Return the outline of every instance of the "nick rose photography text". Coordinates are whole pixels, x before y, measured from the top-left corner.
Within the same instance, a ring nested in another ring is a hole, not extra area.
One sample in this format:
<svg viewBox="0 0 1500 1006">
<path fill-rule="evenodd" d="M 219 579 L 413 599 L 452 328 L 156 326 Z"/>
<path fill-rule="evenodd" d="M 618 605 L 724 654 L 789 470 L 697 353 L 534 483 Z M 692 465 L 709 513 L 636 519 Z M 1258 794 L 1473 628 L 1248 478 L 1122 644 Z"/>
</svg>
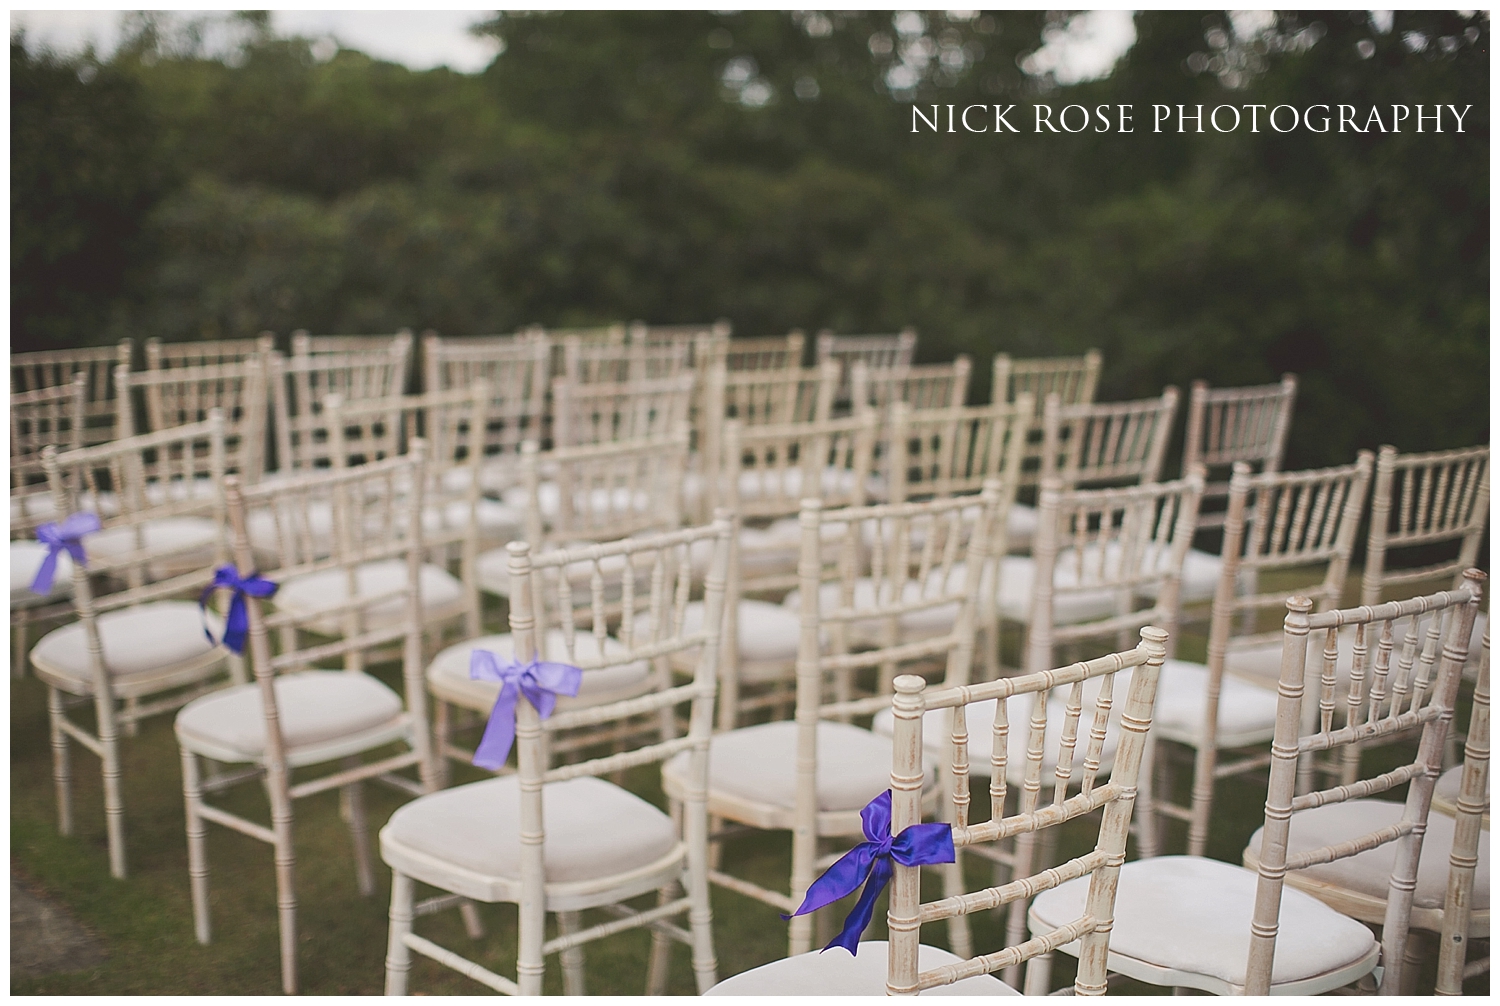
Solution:
<svg viewBox="0 0 1500 1006">
<path fill-rule="evenodd" d="M 1277 105 L 1256 104 L 1207 106 L 1154 104 L 1139 114 L 1133 104 L 1093 105 L 1070 104 L 1057 108 L 1047 104 L 1019 105 L 1013 104 L 911 105 L 911 132 L 1032 133 L 1128 132 L 1234 132 L 1242 128 L 1255 132 L 1290 132 L 1300 129 L 1313 132 L 1465 132 L 1465 117 L 1473 106 L 1406 104 L 1359 106 L 1345 104 Z"/>
</svg>

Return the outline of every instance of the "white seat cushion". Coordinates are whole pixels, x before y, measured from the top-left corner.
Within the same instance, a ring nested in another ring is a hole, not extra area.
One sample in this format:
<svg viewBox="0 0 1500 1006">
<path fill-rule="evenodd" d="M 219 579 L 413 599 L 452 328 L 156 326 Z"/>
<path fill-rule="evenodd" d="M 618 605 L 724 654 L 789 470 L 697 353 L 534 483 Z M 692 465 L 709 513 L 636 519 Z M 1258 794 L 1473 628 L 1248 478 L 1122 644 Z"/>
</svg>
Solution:
<svg viewBox="0 0 1500 1006">
<path fill-rule="evenodd" d="M 677 842 L 677 832 L 669 816 L 632 794 L 593 776 L 546 784 L 543 789 L 544 871 L 548 883 L 580 882 L 618 874 L 649 865 L 671 852 Z M 517 880 L 520 876 L 520 781 L 516 774 L 460 786 L 424 796 L 397 809 L 381 833 L 382 851 L 393 845 L 487 876 Z"/>
<path fill-rule="evenodd" d="M 100 614 L 97 621 L 105 665 L 111 675 L 122 677 L 156 671 L 197 660 L 219 649 L 207 639 L 199 607 L 191 601 L 158 601 Z M 83 622 L 76 622 L 46 634 L 33 649 L 30 657 L 35 666 L 59 677 L 83 683 L 93 681 Z M 206 614 L 216 638 L 220 637 L 222 620 L 211 611 Z"/>
<path fill-rule="evenodd" d="M 281 585 L 272 601 L 279 610 L 310 616 L 323 609 L 343 604 L 348 599 L 347 578 L 344 569 L 331 569 L 291 579 Z M 463 584 L 444 569 L 430 564 L 420 566 L 420 583 L 422 610 L 426 613 L 448 609 L 463 599 Z M 395 558 L 364 564 L 356 568 L 356 591 L 359 596 L 378 596 L 402 588 L 406 582 L 407 572 L 405 560 Z M 404 597 L 392 597 L 364 609 L 363 617 L 365 626 L 375 626 L 386 620 L 402 618 L 405 602 Z M 309 629 L 331 635 L 342 634 L 344 614 L 340 613 L 306 624 Z"/>
<path fill-rule="evenodd" d="M 1194 745 L 1201 736 L 1208 682 L 1208 668 L 1204 665 L 1169 658 L 1164 664 L 1159 681 L 1153 726 L 1159 735 Z M 1226 674 L 1222 679 L 1218 715 L 1219 746 L 1224 747 L 1268 741 L 1273 737 L 1277 710 L 1277 696 L 1274 691 Z"/>
<path fill-rule="evenodd" d="M 795 807 L 797 726 L 793 721 L 782 721 L 747 727 L 714 735 L 710 750 L 710 791 L 790 810 Z M 817 799 L 819 812 L 857 811 L 890 786 L 892 748 L 890 739 L 852 725 L 827 721 L 818 723 Z M 687 780 L 689 752 L 682 752 L 663 767 L 664 776 Z"/>
<path fill-rule="evenodd" d="M 475 518 L 481 537 L 491 541 L 502 540 L 507 542 L 522 537 L 525 513 L 503 502 L 480 497 L 475 506 Z M 469 504 L 463 500 L 452 500 L 443 504 L 425 507 L 423 514 L 424 532 L 432 534 L 448 531 L 465 531 L 469 518 Z"/>
<path fill-rule="evenodd" d="M 1340 843 L 1401 821 L 1404 804 L 1375 800 L 1353 800 L 1293 813 L 1287 850 L 1289 856 L 1327 845 Z M 1300 876 L 1385 901 L 1399 843 L 1391 842 L 1353 856 L 1295 871 L 1289 876 Z M 1430 814 L 1421 854 L 1413 903 L 1415 908 L 1441 910 L 1444 905 L 1455 826 L 1454 819 L 1441 814 Z M 1486 831 L 1480 836 L 1478 864 L 1474 876 L 1473 908 L 1487 911 L 1490 885 L 1489 836 Z M 1263 829 L 1256 830 L 1246 848 L 1254 854 L 1260 850 Z"/>
<path fill-rule="evenodd" d="M 479 476 L 480 488 L 487 493 L 498 493 L 515 483 L 519 470 L 518 455 L 513 454 L 503 457 L 496 457 L 481 463 Z M 466 464 L 446 470 L 440 477 L 440 485 L 445 492 L 461 493 L 468 489 L 471 479 L 471 469 Z"/>
<path fill-rule="evenodd" d="M 776 680 L 788 677 L 797 655 L 800 635 L 800 625 L 796 614 L 779 605 L 757 600 L 741 600 L 738 609 L 738 650 L 740 661 L 740 681 Z M 694 634 L 702 630 L 704 610 L 703 601 L 693 601 L 685 607 L 683 634 Z M 687 668 L 695 665 L 700 650 L 696 647 L 675 658 L 679 667 Z M 637 632 L 646 631 L 645 614 L 637 619 Z"/>
<path fill-rule="evenodd" d="M 991 776 L 991 758 L 995 700 L 970 703 L 965 707 L 969 744 L 970 774 L 986 779 Z M 1017 696 L 1006 702 L 1008 719 L 1006 777 L 1011 784 L 1019 785 L 1024 781 L 1030 718 L 1034 702 L 1031 696 Z M 1066 712 L 1066 698 L 1071 685 L 1055 690 L 1048 704 L 1047 729 L 1043 744 L 1042 784 L 1044 793 L 1050 793 L 1056 779 L 1055 773 Z M 923 746 L 929 756 L 946 764 L 949 756 L 949 736 L 952 712 L 948 709 L 934 709 L 923 714 Z M 1106 777 L 1111 769 L 1120 734 L 1118 725 L 1131 679 L 1131 671 L 1127 669 L 1116 675 L 1111 712 L 1111 727 L 1107 732 L 1101 755 L 1100 779 Z M 1085 683 L 1083 711 L 1079 719 L 1071 772 L 1072 786 L 1080 782 L 1093 716 L 1092 708 L 1099 691 L 1101 678 Z M 894 717 L 888 707 L 875 714 L 872 730 L 885 736 L 892 736 Z"/>
<path fill-rule="evenodd" d="M 456 700 L 462 698 L 466 707 L 488 711 L 494 705 L 500 690 L 499 682 L 475 680 L 469 678 L 471 652 L 477 649 L 488 650 L 505 659 L 514 655 L 514 643 L 511 634 L 498 634 L 465 641 L 446 648 L 437 655 L 427 669 L 426 676 L 436 694 Z M 650 672 L 650 662 L 640 660 L 625 664 L 584 671 L 578 698 L 560 697 L 558 705 L 560 709 L 639 688 L 647 679 Z M 581 632 L 575 636 L 575 656 L 579 661 L 596 662 L 602 658 L 598 644 L 592 635 Z M 551 629 L 547 632 L 544 659 L 563 663 L 568 659 L 562 629 Z M 607 636 L 603 651 L 606 656 L 619 656 L 629 651 L 617 640 Z"/>
<path fill-rule="evenodd" d="M 1244 981 L 1258 874 L 1240 867 L 1200 857 L 1168 856 L 1125 863 L 1121 869 L 1109 952 L 1157 966 L 1210 977 L 1239 987 Z M 1301 980 L 1351 965 L 1372 951 L 1376 941 L 1368 928 L 1289 886 L 1283 890 L 1272 978 L 1273 985 Z M 1080 878 L 1038 895 L 1031 906 L 1032 932 L 1055 928 L 1083 915 L 1091 878 Z"/>
<path fill-rule="evenodd" d="M 889 966 L 889 944 L 884 941 L 869 941 L 858 944 L 859 953 L 853 956 L 841 948 L 807 953 L 779 960 L 726 979 L 703 994 L 718 996 L 885 996 Z M 992 975 L 981 975 L 919 993 L 930 996 L 1022 995 Z M 943 965 L 963 962 L 962 958 L 941 949 L 920 944 L 918 951 L 918 970 L 930 970 Z"/>
<path fill-rule="evenodd" d="M 383 683 L 365 674 L 317 670 L 280 675 L 275 682 L 280 727 L 290 756 L 299 749 L 327 743 L 377 729 L 401 718 L 403 711 L 402 699 Z M 265 753 L 265 721 L 258 683 L 251 683 L 219 691 L 192 701 L 178 713 L 175 729 L 184 744 L 192 748 L 210 747 L 218 752 L 235 752 L 243 762 L 257 760 Z"/>
<path fill-rule="evenodd" d="M 150 554 L 161 554 L 179 562 L 201 558 L 204 565 L 210 563 L 220 536 L 220 526 L 208 517 L 180 516 L 146 521 L 134 526 L 117 526 L 86 536 L 82 541 L 87 555 L 102 558 L 116 557 L 141 549 Z"/>
<path fill-rule="evenodd" d="M 578 514 L 597 513 L 603 516 L 612 513 L 649 512 L 654 505 L 651 494 L 643 489 L 632 490 L 622 485 L 612 488 L 599 488 L 575 493 L 573 508 Z M 560 490 L 555 482 L 545 481 L 537 485 L 537 502 L 540 514 L 549 521 L 558 515 L 561 501 Z M 501 499 L 517 512 L 524 514 L 529 506 L 529 494 L 525 486 L 512 486 L 502 492 Z"/>
<path fill-rule="evenodd" d="M 66 551 L 59 552 L 50 589 L 46 595 L 32 593 L 31 585 L 48 552 L 48 547 L 36 541 L 11 541 L 10 546 L 11 576 L 11 603 L 13 607 L 37 604 L 60 599 L 71 595 L 73 567 L 72 560 Z"/>
<path fill-rule="evenodd" d="M 1028 556 L 1005 556 L 1001 562 L 997 603 L 1000 611 L 1005 617 L 1017 621 L 1029 622 L 1036 574 L 1035 560 Z M 1054 595 L 1054 624 L 1076 624 L 1110 616 L 1115 613 L 1118 602 L 1117 591 L 1110 589 L 1095 589 Z M 1058 589 L 1074 587 L 1078 584 L 1078 576 L 1074 567 L 1060 555 L 1054 574 L 1054 583 Z"/>
</svg>

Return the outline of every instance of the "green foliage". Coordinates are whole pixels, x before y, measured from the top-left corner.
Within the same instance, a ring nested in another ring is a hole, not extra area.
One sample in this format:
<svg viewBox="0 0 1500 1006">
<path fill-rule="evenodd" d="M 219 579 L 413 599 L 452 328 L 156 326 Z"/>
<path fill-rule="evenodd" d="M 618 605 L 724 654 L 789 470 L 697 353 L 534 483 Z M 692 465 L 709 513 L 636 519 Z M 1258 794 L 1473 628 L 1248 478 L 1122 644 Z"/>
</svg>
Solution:
<svg viewBox="0 0 1500 1006">
<path fill-rule="evenodd" d="M 987 395 L 988 355 L 1105 351 L 1104 395 L 1134 398 L 1200 377 L 1224 386 L 1269 381 L 1288 369 L 1303 377 L 1290 463 L 1333 464 L 1387 440 L 1406 450 L 1459 446 L 1487 439 L 1488 213 L 1488 16 L 1402 11 L 1384 33 L 1362 12 L 1282 13 L 1267 32 L 1239 36 L 1225 13 L 1139 13 L 1136 44 L 1108 78 L 1065 87 L 1018 69 L 1054 22 L 1031 12 L 969 18 L 852 13 L 572 12 L 500 15 L 482 27 L 504 50 L 482 75 L 412 71 L 346 50 L 320 62 L 308 40 L 276 38 L 265 22 L 247 21 L 240 50 L 217 60 L 169 42 L 161 18 L 142 16 L 135 38 L 109 61 L 62 62 L 13 47 L 13 325 L 17 346 L 81 344 L 128 334 L 197 339 L 274 330 L 370 331 L 433 327 L 453 335 L 639 318 L 665 323 L 729 317 L 743 335 L 818 327 L 882 332 L 917 325 L 928 360 L 968 350 L 979 360 L 975 393 Z M 1151 105 L 1472 104 L 1464 133 L 1151 133 Z M 1017 104 L 1011 121 L 1029 130 L 1031 104 L 1135 104 L 1135 133 L 985 135 L 911 132 L 911 105 L 994 103 Z"/>
</svg>

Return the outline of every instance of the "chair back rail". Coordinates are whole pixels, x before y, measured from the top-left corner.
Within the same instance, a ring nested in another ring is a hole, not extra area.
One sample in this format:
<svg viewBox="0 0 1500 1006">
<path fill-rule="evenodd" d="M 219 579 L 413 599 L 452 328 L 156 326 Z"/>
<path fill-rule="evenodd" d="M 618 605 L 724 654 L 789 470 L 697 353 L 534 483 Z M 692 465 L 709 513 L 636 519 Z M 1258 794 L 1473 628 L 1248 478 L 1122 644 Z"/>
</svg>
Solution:
<svg viewBox="0 0 1500 1006">
<path fill-rule="evenodd" d="M 1014 402 L 1022 393 L 1029 393 L 1035 402 L 1037 420 L 1042 418 L 1041 410 L 1049 395 L 1057 393 L 1063 406 L 1090 404 L 1094 401 L 1099 375 L 1102 368 L 1102 355 L 1096 350 L 1091 350 L 1081 357 L 1014 359 L 1007 353 L 996 353 L 992 362 L 991 401 L 996 402 Z"/>
<path fill-rule="evenodd" d="M 1039 480 L 1056 475 L 1069 488 L 1126 483 L 1145 484 L 1158 480 L 1178 401 L 1177 389 L 1169 386 L 1160 397 L 1137 401 L 1065 406 L 1060 395 L 1050 394 L 1044 406 L 1042 455 Z"/>
<path fill-rule="evenodd" d="M 144 414 L 149 430 L 158 431 L 202 421 L 210 410 L 217 409 L 224 415 L 228 469 L 249 482 L 259 481 L 265 470 L 267 398 L 263 357 L 252 355 L 236 363 L 199 366 L 181 366 L 136 372 L 121 367 L 116 370 L 117 399 L 122 405 L 118 420 L 118 437 L 126 438 L 137 434 L 134 396 L 137 390 L 144 401 Z"/>
<path fill-rule="evenodd" d="M 553 444 L 558 447 L 593 445 L 620 441 L 669 436 L 681 425 L 688 421 L 695 382 L 693 373 L 684 371 L 672 376 L 616 382 L 581 383 L 567 378 L 553 379 Z"/>
<path fill-rule="evenodd" d="M 133 341 L 125 339 L 114 346 L 11 354 L 12 393 L 69 385 L 77 374 L 83 374 L 86 381 L 84 446 L 116 439 L 116 386 L 114 378 L 116 367 L 132 367 Z"/>
</svg>

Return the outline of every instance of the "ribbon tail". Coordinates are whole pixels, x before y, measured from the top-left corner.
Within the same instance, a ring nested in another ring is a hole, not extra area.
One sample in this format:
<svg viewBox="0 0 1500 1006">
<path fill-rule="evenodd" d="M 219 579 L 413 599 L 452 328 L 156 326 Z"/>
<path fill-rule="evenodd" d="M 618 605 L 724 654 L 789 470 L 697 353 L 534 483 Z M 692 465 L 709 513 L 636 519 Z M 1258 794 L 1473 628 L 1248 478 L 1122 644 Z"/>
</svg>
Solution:
<svg viewBox="0 0 1500 1006">
<path fill-rule="evenodd" d="M 233 595 L 226 620 L 223 643 L 228 649 L 237 654 L 243 653 L 246 635 L 248 630 L 248 614 L 244 596 L 238 590 Z"/>
<path fill-rule="evenodd" d="M 791 916 L 783 915 L 783 920 L 807 914 L 841 899 L 854 892 L 870 873 L 872 861 L 879 861 L 876 847 L 869 843 L 861 843 L 842 857 L 810 885 L 802 903 Z"/>
<path fill-rule="evenodd" d="M 515 708 L 519 691 L 511 684 L 502 687 L 472 761 L 476 766 L 494 771 L 502 768 L 505 764 L 514 740 L 515 728 Z"/>
<path fill-rule="evenodd" d="M 51 593 L 60 548 L 50 547 L 33 580 L 30 588 L 33 593 L 45 595 Z"/>
<path fill-rule="evenodd" d="M 861 936 L 871 921 L 876 901 L 889 882 L 892 874 L 892 867 L 889 859 L 882 856 L 875 861 L 858 902 L 846 917 L 841 931 L 824 947 L 824 951 L 838 945 L 857 957 L 857 947 Z"/>
</svg>

